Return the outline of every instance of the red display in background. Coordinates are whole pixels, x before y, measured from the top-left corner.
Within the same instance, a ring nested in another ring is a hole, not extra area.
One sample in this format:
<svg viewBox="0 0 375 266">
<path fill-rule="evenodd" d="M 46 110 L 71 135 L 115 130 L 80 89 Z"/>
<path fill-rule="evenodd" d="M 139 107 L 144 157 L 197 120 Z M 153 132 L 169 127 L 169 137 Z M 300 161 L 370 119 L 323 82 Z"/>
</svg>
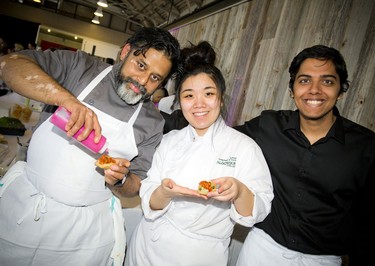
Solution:
<svg viewBox="0 0 375 266">
<path fill-rule="evenodd" d="M 41 45 L 40 43 L 41 49 L 43 51 L 48 49 L 57 50 L 70 50 L 75 51 L 78 49 L 70 47 L 69 47 L 59 44 L 51 42 L 45 41 L 46 40 L 41 40 Z"/>
</svg>

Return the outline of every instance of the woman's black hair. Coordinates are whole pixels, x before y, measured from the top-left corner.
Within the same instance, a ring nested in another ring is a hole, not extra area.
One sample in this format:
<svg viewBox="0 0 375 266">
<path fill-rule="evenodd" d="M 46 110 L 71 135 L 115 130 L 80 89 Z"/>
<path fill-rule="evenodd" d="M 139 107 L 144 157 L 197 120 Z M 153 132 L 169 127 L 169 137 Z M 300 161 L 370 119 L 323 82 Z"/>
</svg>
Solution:
<svg viewBox="0 0 375 266">
<path fill-rule="evenodd" d="M 207 74 L 214 82 L 216 84 L 218 91 L 218 96 L 223 104 L 226 87 L 224 78 L 221 72 L 215 65 L 216 57 L 216 53 L 211 45 L 206 41 L 201 41 L 198 45 L 194 45 L 190 43 L 190 46 L 185 48 L 181 50 L 181 62 L 179 68 L 179 72 L 176 78 L 176 96 L 175 100 L 180 105 L 180 95 L 181 87 L 183 83 L 187 78 L 203 73 Z"/>
</svg>

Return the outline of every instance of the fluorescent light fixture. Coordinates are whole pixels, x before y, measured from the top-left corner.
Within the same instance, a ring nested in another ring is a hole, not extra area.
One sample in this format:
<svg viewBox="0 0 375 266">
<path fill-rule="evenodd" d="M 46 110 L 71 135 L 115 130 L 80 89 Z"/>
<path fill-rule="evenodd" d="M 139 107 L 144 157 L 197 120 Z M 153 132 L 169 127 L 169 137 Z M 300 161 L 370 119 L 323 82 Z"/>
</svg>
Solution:
<svg viewBox="0 0 375 266">
<path fill-rule="evenodd" d="M 108 7 L 107 1 L 105 0 L 100 0 L 96 3 L 100 6 L 103 7 Z"/>
<path fill-rule="evenodd" d="M 33 0 L 34 2 L 41 3 L 41 0 Z"/>
<path fill-rule="evenodd" d="M 94 15 L 99 17 L 103 17 L 102 8 L 103 7 L 98 7 L 96 11 L 95 10 Z"/>
<path fill-rule="evenodd" d="M 100 17 L 96 16 L 92 19 L 92 23 L 96 24 L 100 24 L 99 18 Z"/>
</svg>

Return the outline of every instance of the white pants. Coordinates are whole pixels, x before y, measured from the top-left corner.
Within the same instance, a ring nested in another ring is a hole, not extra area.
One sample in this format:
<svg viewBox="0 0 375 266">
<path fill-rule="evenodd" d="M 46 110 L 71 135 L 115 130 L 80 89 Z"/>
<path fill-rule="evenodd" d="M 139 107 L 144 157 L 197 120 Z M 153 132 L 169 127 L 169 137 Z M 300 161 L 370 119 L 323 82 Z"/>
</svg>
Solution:
<svg viewBox="0 0 375 266">
<path fill-rule="evenodd" d="M 329 255 L 310 255 L 288 249 L 275 242 L 271 237 L 262 230 L 254 227 L 249 233 L 242 248 L 237 262 L 237 266 L 243 266 L 248 265 L 255 266 L 262 265 L 266 266 L 270 265 L 285 266 L 297 265 L 316 266 L 341 266 L 341 257 Z"/>
</svg>

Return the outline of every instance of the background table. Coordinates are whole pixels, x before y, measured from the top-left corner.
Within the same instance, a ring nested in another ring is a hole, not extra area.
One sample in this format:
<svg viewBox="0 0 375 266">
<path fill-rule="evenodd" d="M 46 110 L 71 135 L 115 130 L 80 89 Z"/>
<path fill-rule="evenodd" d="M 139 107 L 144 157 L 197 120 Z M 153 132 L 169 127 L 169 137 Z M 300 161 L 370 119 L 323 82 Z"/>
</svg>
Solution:
<svg viewBox="0 0 375 266">
<path fill-rule="evenodd" d="M 39 121 L 41 105 L 37 104 L 36 108 L 34 108 L 38 110 L 33 110 L 32 114 L 29 121 L 27 123 L 22 121 L 26 128 L 25 134 L 22 136 L 6 135 L 2 134 L 2 143 L 8 143 L 9 151 L 4 159 L 0 163 L 0 177 L 5 174 L 6 170 L 17 161 L 17 154 L 18 152 L 22 153 L 25 148 L 26 147 L 22 147 L 18 144 L 18 140 L 22 145 L 22 146 L 26 146 L 30 139 L 32 135 L 33 130 L 35 126 Z M 18 104 L 25 108 L 25 98 L 15 93 L 10 93 L 0 97 L 0 117 L 9 116 L 10 112 L 10 108 L 16 104 Z"/>
</svg>

